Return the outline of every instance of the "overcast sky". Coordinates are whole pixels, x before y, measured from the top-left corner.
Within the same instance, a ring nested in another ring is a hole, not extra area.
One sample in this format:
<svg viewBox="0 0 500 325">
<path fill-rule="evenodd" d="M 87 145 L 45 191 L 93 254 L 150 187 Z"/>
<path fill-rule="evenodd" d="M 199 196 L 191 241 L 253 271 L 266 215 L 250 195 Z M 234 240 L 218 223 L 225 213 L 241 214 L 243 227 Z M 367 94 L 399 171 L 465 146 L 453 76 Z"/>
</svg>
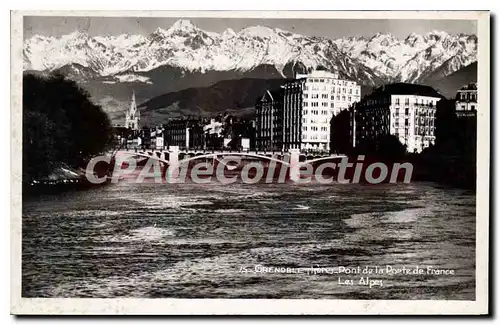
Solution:
<svg viewBox="0 0 500 325">
<path fill-rule="evenodd" d="M 221 32 L 230 27 L 237 32 L 245 27 L 259 25 L 275 28 L 276 27 L 303 35 L 336 38 L 347 36 L 371 36 L 378 32 L 390 33 L 403 40 L 411 32 L 424 34 L 434 30 L 440 30 L 453 33 L 477 34 L 476 22 L 469 20 L 407 20 L 395 19 L 389 20 L 373 19 L 277 19 L 231 18 L 227 19 L 215 18 L 199 18 L 181 17 L 184 19 L 188 19 L 196 26 L 206 31 Z M 179 18 L 167 18 L 103 17 L 24 17 L 24 36 L 28 38 L 36 34 L 47 36 L 58 36 L 78 30 L 86 32 L 91 36 L 130 34 L 138 34 L 147 35 L 159 27 L 167 29 Z"/>
</svg>

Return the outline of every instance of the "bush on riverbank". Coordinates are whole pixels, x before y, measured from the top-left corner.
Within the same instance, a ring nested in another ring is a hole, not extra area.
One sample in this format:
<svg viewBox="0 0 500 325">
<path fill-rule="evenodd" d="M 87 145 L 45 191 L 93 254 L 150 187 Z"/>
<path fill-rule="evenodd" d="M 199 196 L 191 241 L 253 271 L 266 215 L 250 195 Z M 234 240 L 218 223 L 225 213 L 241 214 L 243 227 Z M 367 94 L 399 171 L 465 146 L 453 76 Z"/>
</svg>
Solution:
<svg viewBox="0 0 500 325">
<path fill-rule="evenodd" d="M 105 150 L 111 139 L 111 125 L 109 119 L 100 106 L 96 105 L 92 102 L 88 93 L 82 89 L 74 82 L 60 75 L 53 75 L 44 77 L 27 74 L 23 76 L 23 183 L 28 183 L 34 180 L 45 179 L 61 166 L 67 166 L 77 169 L 85 166 L 89 159 Z"/>
</svg>

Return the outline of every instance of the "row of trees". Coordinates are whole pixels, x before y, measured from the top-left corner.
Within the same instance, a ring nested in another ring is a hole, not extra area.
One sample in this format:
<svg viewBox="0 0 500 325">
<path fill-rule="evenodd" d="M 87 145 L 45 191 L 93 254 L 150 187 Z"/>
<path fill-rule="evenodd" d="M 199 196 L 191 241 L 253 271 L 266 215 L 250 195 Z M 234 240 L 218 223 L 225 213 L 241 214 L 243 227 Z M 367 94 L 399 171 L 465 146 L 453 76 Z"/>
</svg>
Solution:
<svg viewBox="0 0 500 325">
<path fill-rule="evenodd" d="M 54 169 L 64 165 L 74 168 L 84 167 L 89 159 L 103 151 L 111 140 L 111 125 L 107 116 L 100 106 L 96 105 L 92 102 L 88 93 L 80 88 L 76 83 L 60 75 L 53 75 L 46 77 L 26 73 L 23 77 L 23 182 L 28 182 L 34 179 L 40 179 L 48 176 Z"/>
</svg>

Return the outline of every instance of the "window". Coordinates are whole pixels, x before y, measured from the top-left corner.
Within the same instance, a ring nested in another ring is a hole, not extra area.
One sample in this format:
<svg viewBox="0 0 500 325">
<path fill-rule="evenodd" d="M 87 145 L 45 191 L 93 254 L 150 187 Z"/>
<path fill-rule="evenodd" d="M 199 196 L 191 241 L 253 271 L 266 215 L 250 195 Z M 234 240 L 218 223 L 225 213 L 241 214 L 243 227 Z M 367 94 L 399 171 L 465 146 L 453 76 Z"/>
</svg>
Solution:
<svg viewBox="0 0 500 325">
<path fill-rule="evenodd" d="M 304 115 L 307 115 L 308 114 L 308 110 L 306 109 L 304 110 L 303 111 Z"/>
<path fill-rule="evenodd" d="M 349 94 L 352 94 L 352 89 L 349 89 Z"/>
<path fill-rule="evenodd" d="M 335 98 L 335 96 L 333 94 L 331 97 L 331 100 L 334 100 Z"/>
<path fill-rule="evenodd" d="M 477 109 L 475 107 L 475 105 L 471 105 L 471 109 L 473 110 Z"/>
<path fill-rule="evenodd" d="M 356 93 L 357 96 L 358 94 L 358 90 L 357 88 L 355 93 Z"/>
<path fill-rule="evenodd" d="M 336 96 L 337 100 L 340 100 L 340 96 L 338 95 Z"/>
<path fill-rule="evenodd" d="M 319 79 L 319 82 L 323 83 L 324 81 L 324 79 Z"/>
<path fill-rule="evenodd" d="M 307 119 L 305 118 L 303 118 L 302 120 L 302 124 L 303 122 L 304 124 L 307 123 Z"/>
<path fill-rule="evenodd" d="M 308 127 L 307 126 L 303 126 L 303 129 L 302 127 L 303 131 L 307 131 Z"/>
<path fill-rule="evenodd" d="M 405 115 L 409 115 L 409 108 L 405 108 Z"/>
<path fill-rule="evenodd" d="M 311 98 L 315 99 L 318 98 L 319 95 L 317 94 L 312 94 Z"/>
<path fill-rule="evenodd" d="M 334 103 L 332 101 L 331 105 L 331 108 L 334 108 Z"/>
<path fill-rule="evenodd" d="M 308 98 L 308 94 L 306 92 L 304 95 L 304 98 Z"/>
<path fill-rule="evenodd" d="M 348 96 L 348 101 L 351 102 L 351 96 Z"/>
<path fill-rule="evenodd" d="M 408 119 L 405 119 L 405 126 L 408 126 L 409 124 L 409 123 Z"/>
<path fill-rule="evenodd" d="M 409 105 L 409 98 L 405 98 L 405 104 L 408 105 Z"/>
<path fill-rule="evenodd" d="M 346 89 L 344 87 L 342 90 L 343 93 L 346 93 Z"/>
<path fill-rule="evenodd" d="M 395 103 L 397 105 L 401 104 L 400 103 L 400 98 L 396 98 Z"/>
<path fill-rule="evenodd" d="M 328 103 L 327 102 L 323 102 L 322 105 L 324 107 L 328 107 Z"/>
<path fill-rule="evenodd" d="M 313 107 L 318 107 L 318 102 L 312 102 L 311 105 Z"/>
<path fill-rule="evenodd" d="M 332 93 L 335 93 L 335 88 L 332 88 Z"/>
<path fill-rule="evenodd" d="M 342 101 L 345 101 L 346 99 L 346 97 L 344 96 L 342 96 Z"/>
<path fill-rule="evenodd" d="M 327 99 L 328 98 L 328 94 L 322 94 L 322 99 Z"/>
<path fill-rule="evenodd" d="M 308 105 L 308 102 L 304 102 L 303 105 L 305 107 L 309 106 Z M 307 111 L 306 110 L 306 112 L 307 112 Z"/>
</svg>

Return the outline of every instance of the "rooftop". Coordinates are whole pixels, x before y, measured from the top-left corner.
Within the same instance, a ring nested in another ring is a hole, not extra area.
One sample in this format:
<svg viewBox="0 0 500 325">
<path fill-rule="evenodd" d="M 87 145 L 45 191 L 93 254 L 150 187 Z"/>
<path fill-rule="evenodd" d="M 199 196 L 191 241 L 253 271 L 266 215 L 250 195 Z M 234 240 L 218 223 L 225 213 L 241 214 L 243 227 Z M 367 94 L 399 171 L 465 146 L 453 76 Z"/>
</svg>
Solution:
<svg viewBox="0 0 500 325">
<path fill-rule="evenodd" d="M 477 84 L 476 82 L 472 82 L 467 85 L 465 85 L 459 90 L 477 90 Z"/>
<path fill-rule="evenodd" d="M 296 75 L 296 79 L 303 78 L 311 77 L 315 77 L 322 78 L 320 77 L 329 78 L 338 78 L 338 73 L 333 73 L 328 71 L 322 70 L 315 70 L 307 74 L 298 74 Z"/>
<path fill-rule="evenodd" d="M 433 88 L 429 86 L 417 84 L 407 83 L 394 83 L 392 84 L 385 85 L 376 89 L 369 95 L 366 97 L 368 98 L 386 94 L 387 95 L 414 95 L 441 98 L 445 97 Z"/>
</svg>

